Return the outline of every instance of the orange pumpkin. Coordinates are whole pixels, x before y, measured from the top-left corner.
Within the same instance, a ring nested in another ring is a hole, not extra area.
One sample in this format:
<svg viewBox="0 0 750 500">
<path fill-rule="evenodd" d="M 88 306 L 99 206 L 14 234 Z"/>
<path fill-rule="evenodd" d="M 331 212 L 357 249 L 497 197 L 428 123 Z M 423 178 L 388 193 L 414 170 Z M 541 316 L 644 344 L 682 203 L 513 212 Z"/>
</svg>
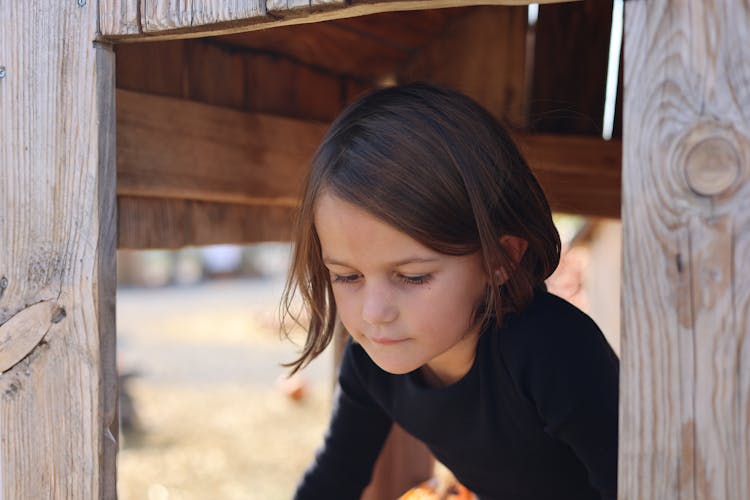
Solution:
<svg viewBox="0 0 750 500">
<path fill-rule="evenodd" d="M 441 495 L 438 491 L 438 481 L 435 477 L 411 489 L 402 495 L 398 500 L 476 500 L 475 495 L 469 491 L 466 487 L 456 481 L 448 489 L 447 494 Z"/>
</svg>

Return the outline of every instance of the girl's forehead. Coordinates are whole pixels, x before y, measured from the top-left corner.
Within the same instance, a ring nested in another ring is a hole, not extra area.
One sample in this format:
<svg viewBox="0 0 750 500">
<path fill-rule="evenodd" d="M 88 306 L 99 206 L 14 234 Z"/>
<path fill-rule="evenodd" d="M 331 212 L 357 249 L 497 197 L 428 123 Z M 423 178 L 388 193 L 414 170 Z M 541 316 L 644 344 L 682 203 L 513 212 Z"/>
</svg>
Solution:
<svg viewBox="0 0 750 500">
<path fill-rule="evenodd" d="M 434 258 L 440 254 L 426 247 L 412 237 L 381 220 L 359 207 L 333 195 L 325 194 L 319 198 L 314 207 L 314 222 L 325 258 L 334 260 L 374 258 L 391 261 Z"/>
</svg>

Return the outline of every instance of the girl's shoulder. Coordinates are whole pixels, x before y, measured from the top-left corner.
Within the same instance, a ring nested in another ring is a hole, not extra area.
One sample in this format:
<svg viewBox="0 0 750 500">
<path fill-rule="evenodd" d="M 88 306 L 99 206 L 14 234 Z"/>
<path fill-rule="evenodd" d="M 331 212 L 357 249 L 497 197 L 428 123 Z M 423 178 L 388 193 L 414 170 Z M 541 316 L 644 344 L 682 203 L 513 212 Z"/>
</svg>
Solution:
<svg viewBox="0 0 750 500">
<path fill-rule="evenodd" d="M 619 376 L 619 360 L 596 323 L 585 313 L 562 298 L 544 291 L 538 293 L 529 307 L 493 332 L 493 365 L 504 368 L 501 373 L 507 374 L 527 401 L 532 404 L 549 423 L 570 413 L 577 405 L 590 406 L 591 401 L 613 401 L 615 410 Z"/>
<path fill-rule="evenodd" d="M 495 331 L 497 347 L 509 363 L 516 365 L 532 358 L 548 359 L 548 361 L 561 360 L 568 364 L 578 359 L 586 359 L 592 356 L 603 356 L 616 361 L 616 357 L 602 332 L 593 319 L 577 307 L 564 299 L 546 291 L 538 290 L 530 305 L 522 312 L 509 315 L 503 325 Z"/>
</svg>

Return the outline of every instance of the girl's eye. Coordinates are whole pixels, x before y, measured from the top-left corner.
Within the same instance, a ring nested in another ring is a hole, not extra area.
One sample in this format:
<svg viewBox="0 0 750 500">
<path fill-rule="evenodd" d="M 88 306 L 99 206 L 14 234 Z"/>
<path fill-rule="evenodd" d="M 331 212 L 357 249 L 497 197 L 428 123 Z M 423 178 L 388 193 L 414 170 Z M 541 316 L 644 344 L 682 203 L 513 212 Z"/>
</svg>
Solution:
<svg viewBox="0 0 750 500">
<path fill-rule="evenodd" d="M 344 275 L 340 275 L 332 273 L 331 275 L 333 283 L 348 284 L 352 284 L 359 280 L 360 276 L 359 274 Z"/>
<path fill-rule="evenodd" d="M 400 277 L 402 281 L 406 284 L 413 285 L 421 285 L 425 284 L 429 282 L 431 278 L 431 274 L 426 274 L 424 275 L 415 276 L 411 276 L 401 275 Z"/>
</svg>

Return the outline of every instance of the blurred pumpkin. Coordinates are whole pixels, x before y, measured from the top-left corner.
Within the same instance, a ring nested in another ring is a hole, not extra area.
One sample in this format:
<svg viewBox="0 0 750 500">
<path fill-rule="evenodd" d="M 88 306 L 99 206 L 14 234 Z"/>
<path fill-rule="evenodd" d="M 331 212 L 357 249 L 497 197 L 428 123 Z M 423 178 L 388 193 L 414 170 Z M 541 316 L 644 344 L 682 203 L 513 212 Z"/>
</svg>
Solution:
<svg viewBox="0 0 750 500">
<path fill-rule="evenodd" d="M 402 495 L 398 500 L 476 500 L 476 496 L 472 493 L 464 486 L 455 480 L 451 485 L 441 488 L 437 478 L 432 478 L 411 489 Z"/>
</svg>

